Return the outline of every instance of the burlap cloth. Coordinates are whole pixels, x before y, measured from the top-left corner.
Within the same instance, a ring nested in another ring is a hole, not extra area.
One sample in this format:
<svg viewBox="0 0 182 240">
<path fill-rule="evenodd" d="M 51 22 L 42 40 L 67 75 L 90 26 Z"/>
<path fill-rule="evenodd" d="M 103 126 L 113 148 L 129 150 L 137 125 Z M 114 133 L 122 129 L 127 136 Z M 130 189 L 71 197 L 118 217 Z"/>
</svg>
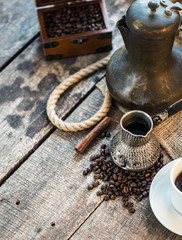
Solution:
<svg viewBox="0 0 182 240">
<path fill-rule="evenodd" d="M 167 152 L 171 157 L 172 159 L 176 159 L 177 158 L 182 157 L 182 111 L 181 111 L 176 114 L 172 116 L 158 126 L 153 129 L 153 133 L 156 137 L 162 146 Z"/>
<path fill-rule="evenodd" d="M 182 157 L 182 110 L 169 118 L 165 121 L 153 129 L 153 133 L 156 137 L 161 145 L 166 151 L 172 159 L 178 159 L 176 158 Z M 106 83 L 105 82 L 105 78 L 104 78 L 97 85 L 97 87 L 104 95 Z M 129 111 L 129 110 L 122 108 L 118 105 L 118 108 L 122 110 L 121 111 L 125 113 L 125 112 Z"/>
</svg>

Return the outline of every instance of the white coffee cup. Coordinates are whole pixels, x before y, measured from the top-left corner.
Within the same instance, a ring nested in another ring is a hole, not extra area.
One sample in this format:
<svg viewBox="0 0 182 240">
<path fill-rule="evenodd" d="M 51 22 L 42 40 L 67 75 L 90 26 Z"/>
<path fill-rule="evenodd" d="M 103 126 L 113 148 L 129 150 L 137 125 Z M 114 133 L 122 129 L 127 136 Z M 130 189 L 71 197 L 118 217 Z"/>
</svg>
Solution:
<svg viewBox="0 0 182 240">
<path fill-rule="evenodd" d="M 170 195 L 171 201 L 175 209 L 181 214 L 182 214 L 182 191 L 181 191 L 176 187 L 175 182 L 177 178 L 182 171 L 182 158 L 179 158 L 175 163 L 172 168 L 170 174 Z"/>
</svg>

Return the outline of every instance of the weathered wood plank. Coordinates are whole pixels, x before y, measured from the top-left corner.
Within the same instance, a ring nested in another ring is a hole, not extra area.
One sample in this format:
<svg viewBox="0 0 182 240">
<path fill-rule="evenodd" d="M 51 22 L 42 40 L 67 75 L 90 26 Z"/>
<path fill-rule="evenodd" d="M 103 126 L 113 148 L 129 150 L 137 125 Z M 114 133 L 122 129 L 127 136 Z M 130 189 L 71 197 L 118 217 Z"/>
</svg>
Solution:
<svg viewBox="0 0 182 240">
<path fill-rule="evenodd" d="M 1 18 L 0 25 L 0 30 L 1 34 L 0 43 L 1 52 L 0 59 L 0 69 L 12 57 L 28 42 L 39 32 L 39 28 L 34 0 L 26 0 L 22 1 L 16 0 L 6 1 L 0 0 L 0 14 Z"/>
<path fill-rule="evenodd" d="M 7 178 L 11 172 L 15 170 L 18 165 L 32 152 L 36 145 L 40 144 L 53 129 L 52 125 L 49 124 L 45 110 L 47 98 L 52 89 L 67 77 L 76 71 L 94 62 L 107 55 L 109 53 L 83 56 L 81 57 L 58 60 L 46 61 L 43 55 L 40 39 L 39 39 L 34 42 L 24 51 L 1 73 L 0 84 L 0 103 L 1 107 L 0 122 L 1 126 L 0 133 L 1 138 L 0 155 L 0 181 Z M 77 88 L 71 89 L 72 93 L 68 101 L 69 91 L 58 105 L 60 108 L 60 114 L 62 117 L 67 115 L 70 110 L 76 104 L 90 91 L 98 80 L 98 77 L 94 77 L 89 80 L 79 84 Z M 125 1 L 118 1 L 112 5 L 108 0 L 107 5 L 108 10 L 110 13 L 114 11 L 116 13 L 111 15 L 111 22 L 113 26 L 118 18 L 120 17 L 121 12 L 125 11 L 129 3 L 125 3 Z M 115 27 L 114 34 L 114 49 L 123 44 L 118 32 Z M 122 11 L 117 7 L 121 5 Z"/>
<path fill-rule="evenodd" d="M 170 239 L 170 240 L 174 239 L 175 235 L 162 226 L 156 219 L 152 212 L 150 208 L 148 199 L 146 199 L 141 203 L 137 203 L 136 208 L 136 212 L 132 215 L 128 213 L 128 210 L 122 207 L 122 200 L 118 199 L 114 201 L 104 202 L 97 209 L 86 221 L 79 229 L 70 239 L 72 240 L 81 239 L 96 239 L 100 240 L 104 239 L 107 240 L 111 239 L 118 240 L 135 240 L 133 239 L 141 240 L 148 239 L 157 240 Z"/>
<path fill-rule="evenodd" d="M 37 40 L 2 72 L 0 82 L 0 103 L 1 107 L 0 122 L 1 126 L 0 131 L 1 140 L 0 151 L 0 179 L 2 180 L 21 161 L 25 158 L 30 151 L 33 151 L 34 147 L 48 134 L 53 130 L 53 126 L 49 121 L 46 114 L 46 102 L 51 91 L 62 81 L 68 76 L 82 67 L 90 64 L 103 55 L 93 55 L 77 58 L 72 58 L 65 60 L 46 61 L 42 55 L 40 40 Z M 58 104 L 60 108 L 59 113 L 62 117 L 66 116 L 69 112 L 95 85 L 103 73 L 96 74 L 86 80 L 84 80 L 65 93 Z"/>
<path fill-rule="evenodd" d="M 0 190 L 1 199 L 0 204 L 1 208 L 0 213 L 0 239 L 65 239 L 70 236 L 75 229 L 81 224 L 100 203 L 100 199 L 95 196 L 95 191 L 89 192 L 86 190 L 87 184 L 92 181 L 92 176 L 85 178 L 82 174 L 83 169 L 89 164 L 89 160 L 88 156 L 98 150 L 103 139 L 99 139 L 82 155 L 76 153 L 74 147 L 77 143 L 89 130 L 77 133 L 68 133 L 58 130 L 56 130 L 31 156 L 2 186 Z M 68 120 L 72 121 L 85 119 L 95 112 L 102 101 L 103 97 L 99 90 L 95 90 L 73 113 Z M 16 199 L 20 199 L 20 205 L 15 204 Z M 51 221 L 55 221 L 55 227 L 50 226 Z M 115 130 L 117 128 L 114 123 Z"/>
<path fill-rule="evenodd" d="M 134 197 L 130 197 L 130 199 L 134 204 L 136 210 L 135 214 L 129 214 L 127 209 L 123 208 L 121 198 L 114 201 L 105 202 L 101 202 L 98 208 L 92 213 L 90 217 L 86 219 L 82 225 L 70 236 L 69 240 L 86 239 L 96 239 L 100 240 L 105 239 L 114 239 L 118 240 L 122 239 L 127 240 L 138 239 L 136 240 L 152 239 L 156 240 L 161 239 L 161 240 L 166 239 L 182 239 L 182 237 L 175 234 L 165 228 L 156 218 L 152 212 L 148 198 L 144 199 L 140 202 L 136 201 Z M 164 155 L 164 163 L 170 162 L 171 160 L 168 154 L 163 150 L 161 151 Z M 114 117 L 115 120 L 115 114 Z"/>
<path fill-rule="evenodd" d="M 135 239 L 139 240 L 150 239 L 158 240 L 159 239 L 181 239 L 181 237 L 173 233 L 168 230 L 157 220 L 152 212 L 148 198 L 144 199 L 140 202 L 136 201 L 132 196 L 130 200 L 134 203 L 136 211 L 135 214 L 129 214 L 127 209 L 122 207 L 122 202 L 120 198 L 114 201 L 102 202 L 96 210 L 92 214 L 72 235 L 69 239 L 71 240 L 82 239 L 84 236 L 84 239 L 96 239 L 100 240 L 105 239 L 118 239 L 130 240 Z M 163 150 L 164 158 L 164 162 L 166 163 L 170 161 L 169 157 Z"/>
<path fill-rule="evenodd" d="M 31 156 L 2 186 L 0 190 L 0 194 L 1 198 L 0 203 L 1 208 L 0 215 L 0 239 L 68 239 L 71 235 L 73 239 L 143 239 L 148 236 L 154 239 L 172 239 L 175 235 L 171 233 L 158 223 L 152 213 L 147 199 L 136 205 L 137 210 L 135 215 L 129 215 L 127 211 L 123 209 L 120 199 L 107 203 L 102 201 L 102 197 L 95 197 L 96 190 L 86 191 L 87 184 L 92 182 L 92 175 L 86 177 L 82 176 L 82 172 L 89 164 L 89 156 L 98 152 L 101 144 L 106 142 L 108 146 L 110 141 L 116 132 L 120 129 L 119 122 L 122 113 L 113 106 L 109 114 L 113 120 L 110 130 L 112 136 L 108 139 L 97 139 L 93 145 L 82 155 L 75 152 L 74 147 L 89 130 L 77 133 L 68 133 L 58 130 L 53 133 Z M 95 90 L 71 115 L 68 119 L 68 121 L 82 120 L 87 118 L 96 111 L 101 103 L 103 96 L 98 90 Z M 50 222 L 55 222 L 55 227 L 50 226 Z M 20 205 L 15 205 L 17 198 L 20 202 Z"/>
</svg>

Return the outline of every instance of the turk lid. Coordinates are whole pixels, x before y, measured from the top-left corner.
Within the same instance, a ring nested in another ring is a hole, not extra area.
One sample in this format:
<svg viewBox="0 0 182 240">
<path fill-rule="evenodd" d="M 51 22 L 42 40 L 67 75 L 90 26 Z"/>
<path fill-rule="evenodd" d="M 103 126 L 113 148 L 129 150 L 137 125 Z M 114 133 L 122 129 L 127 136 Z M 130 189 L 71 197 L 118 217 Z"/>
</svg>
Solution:
<svg viewBox="0 0 182 240">
<path fill-rule="evenodd" d="M 182 4 L 178 3 L 173 4 L 170 0 L 157 0 L 149 2 L 145 0 L 135 0 L 128 10 L 126 14 L 126 24 L 130 31 L 141 37 L 148 39 L 156 39 L 170 38 L 174 36 L 178 30 L 180 23 L 180 15 L 178 11 L 182 9 Z"/>
</svg>

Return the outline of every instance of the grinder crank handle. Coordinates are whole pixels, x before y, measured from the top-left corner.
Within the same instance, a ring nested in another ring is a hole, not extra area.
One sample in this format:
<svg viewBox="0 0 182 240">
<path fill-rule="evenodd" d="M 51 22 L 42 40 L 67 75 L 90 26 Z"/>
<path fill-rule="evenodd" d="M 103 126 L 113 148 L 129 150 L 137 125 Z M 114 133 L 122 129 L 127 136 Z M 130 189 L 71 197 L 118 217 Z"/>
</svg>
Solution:
<svg viewBox="0 0 182 240">
<path fill-rule="evenodd" d="M 152 117 L 153 122 L 154 126 L 154 127 L 159 125 L 161 123 L 166 120 L 171 116 L 182 110 L 182 99 L 180 99 L 180 100 L 176 102 L 172 105 L 167 108 L 158 114 Z"/>
</svg>

